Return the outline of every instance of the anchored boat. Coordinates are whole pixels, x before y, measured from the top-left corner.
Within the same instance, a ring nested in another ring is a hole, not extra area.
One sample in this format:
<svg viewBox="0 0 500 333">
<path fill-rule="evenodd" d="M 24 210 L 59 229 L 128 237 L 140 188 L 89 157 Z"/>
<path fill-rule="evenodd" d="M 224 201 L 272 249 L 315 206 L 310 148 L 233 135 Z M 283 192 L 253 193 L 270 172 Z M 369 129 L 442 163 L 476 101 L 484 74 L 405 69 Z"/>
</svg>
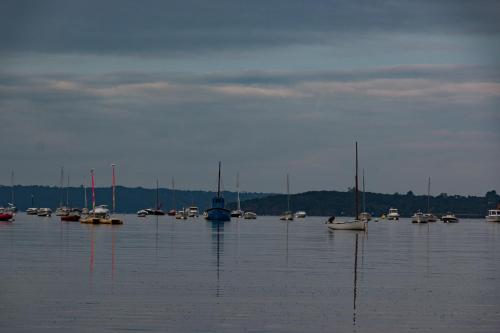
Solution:
<svg viewBox="0 0 500 333">
<path fill-rule="evenodd" d="M 355 216 L 354 220 L 350 221 L 336 221 L 334 216 L 330 217 L 328 221 L 326 222 L 330 230 L 366 230 L 367 224 L 366 220 L 359 220 L 359 201 L 358 178 L 358 146 L 356 141 L 356 149 L 355 147 L 356 152 L 355 157 L 355 170 L 356 168 L 355 177 Z"/>
<path fill-rule="evenodd" d="M 207 215 L 206 219 L 210 221 L 220 222 L 229 221 L 231 220 L 231 211 L 225 208 L 225 201 L 220 192 L 220 184 L 221 166 L 221 162 L 219 162 L 218 183 L 218 187 L 217 196 L 212 199 L 212 207 L 206 210 Z"/>
</svg>

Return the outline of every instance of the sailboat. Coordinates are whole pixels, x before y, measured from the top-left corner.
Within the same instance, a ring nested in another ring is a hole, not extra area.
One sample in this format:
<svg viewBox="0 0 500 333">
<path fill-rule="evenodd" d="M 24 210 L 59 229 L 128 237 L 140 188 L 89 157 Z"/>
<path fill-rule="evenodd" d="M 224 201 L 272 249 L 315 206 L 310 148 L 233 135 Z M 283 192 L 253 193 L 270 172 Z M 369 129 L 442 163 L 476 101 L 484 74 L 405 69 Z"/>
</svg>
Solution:
<svg viewBox="0 0 500 333">
<path fill-rule="evenodd" d="M 107 205 L 96 205 L 95 187 L 94 170 L 95 169 L 91 169 L 92 189 L 92 209 L 88 215 L 83 215 L 80 219 L 80 223 L 93 224 L 123 224 L 122 220 L 118 218 L 110 216 L 110 212 Z M 112 170 L 113 180 L 112 184 L 113 208 L 113 213 L 115 210 L 115 202 L 116 204 L 115 195 L 115 164 L 112 164 Z"/>
<path fill-rule="evenodd" d="M 69 175 L 69 173 L 67 177 L 66 198 L 66 207 L 68 207 L 68 208 L 65 215 L 60 215 L 61 219 L 61 221 L 68 222 L 77 222 L 80 220 L 81 210 L 79 209 L 73 208 L 75 209 L 69 209 Z"/>
<path fill-rule="evenodd" d="M 330 217 L 328 221 L 326 222 L 330 230 L 366 230 L 367 222 L 359 219 L 359 201 L 358 178 L 358 146 L 356 141 L 356 148 L 355 169 L 356 169 L 355 176 L 355 218 L 351 221 L 336 221 L 334 216 Z"/>
<path fill-rule="evenodd" d="M 69 209 L 67 206 L 63 206 L 64 186 L 64 169 L 65 168 L 61 167 L 60 180 L 60 196 L 59 207 L 56 209 L 55 214 L 57 216 L 65 216 L 69 214 Z"/>
<path fill-rule="evenodd" d="M 95 188 L 94 169 L 91 169 L 91 175 L 92 197 L 92 209 L 89 213 L 88 215 L 83 215 L 80 219 L 80 223 L 91 224 L 99 224 L 101 218 L 105 218 L 109 214 L 109 210 L 104 206 L 96 206 Z"/>
<path fill-rule="evenodd" d="M 219 161 L 218 184 L 217 196 L 212 199 L 212 207 L 206 210 L 207 216 L 206 214 L 206 219 L 210 221 L 220 222 L 229 221 L 231 220 L 231 211 L 225 208 L 225 203 L 224 199 L 221 195 L 220 186 L 221 166 L 221 162 Z"/>
<path fill-rule="evenodd" d="M 115 214 L 116 206 L 116 181 L 115 170 L 116 164 L 112 163 L 114 164 L 111 164 L 112 170 L 112 213 L 113 215 L 109 215 L 109 214 L 103 218 L 101 218 L 100 223 L 105 224 L 123 224 L 123 222 L 120 218 L 114 217 L 113 216 Z"/>
<path fill-rule="evenodd" d="M 172 206 L 173 208 L 167 212 L 167 215 L 172 216 L 176 216 L 177 212 L 176 210 L 175 199 L 175 186 L 174 179 L 172 176 L 172 190 L 173 204 Z"/>
<path fill-rule="evenodd" d="M 243 216 L 243 211 L 241 210 L 239 190 L 239 173 L 237 173 L 236 185 L 237 191 L 237 209 L 232 211 L 231 212 L 231 217 L 235 217 L 239 218 Z"/>
<path fill-rule="evenodd" d="M 429 176 L 428 180 L 428 184 L 427 199 L 427 213 L 426 213 L 423 215 L 427 218 L 427 222 L 435 222 L 438 220 L 437 216 L 430 212 L 430 189 L 431 179 Z"/>
<path fill-rule="evenodd" d="M 86 177 L 84 177 L 83 187 L 84 189 L 84 208 L 82 210 L 82 214 L 88 214 L 89 212 L 88 208 L 86 207 L 88 206 L 87 201 L 87 188 Z"/>
<path fill-rule="evenodd" d="M 17 213 L 18 210 L 16 206 L 15 207 L 15 202 L 14 183 L 14 170 L 12 170 L 11 173 L 11 202 L 9 203 L 8 204 L 7 210 L 13 213 L 13 214 Z"/>
<path fill-rule="evenodd" d="M 160 216 L 165 215 L 165 212 L 161 209 L 161 205 L 159 202 L 159 183 L 157 179 L 156 184 L 156 207 L 147 209 L 145 210 L 147 211 L 149 215 L 153 215 Z"/>
<path fill-rule="evenodd" d="M 287 211 L 286 211 L 280 216 L 280 220 L 291 221 L 294 219 L 294 214 L 291 212 L 290 207 L 290 202 L 289 183 L 289 174 L 287 174 L 286 177 L 287 196 Z"/>
</svg>

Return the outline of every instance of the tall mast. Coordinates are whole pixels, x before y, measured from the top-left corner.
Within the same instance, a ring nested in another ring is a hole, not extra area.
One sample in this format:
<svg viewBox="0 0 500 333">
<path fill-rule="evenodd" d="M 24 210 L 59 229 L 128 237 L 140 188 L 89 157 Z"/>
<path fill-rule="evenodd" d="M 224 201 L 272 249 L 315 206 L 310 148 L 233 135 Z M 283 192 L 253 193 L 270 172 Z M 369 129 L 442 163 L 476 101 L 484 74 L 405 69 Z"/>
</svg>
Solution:
<svg viewBox="0 0 500 333">
<path fill-rule="evenodd" d="M 12 170 L 11 173 L 11 204 L 14 205 L 15 205 L 14 188 L 14 170 Z"/>
<path fill-rule="evenodd" d="M 64 171 L 63 167 L 61 167 L 60 176 L 60 196 L 59 207 L 62 207 L 63 203 L 63 191 L 64 175 Z"/>
<path fill-rule="evenodd" d="M 220 195 L 220 183 L 221 167 L 221 161 L 219 161 L 218 179 L 218 187 L 217 196 L 219 199 Z"/>
<path fill-rule="evenodd" d="M 365 190 L 365 182 L 364 167 L 362 170 L 362 185 L 363 189 L 362 204 L 362 211 L 365 212 L 366 212 L 366 200 L 365 195 L 366 197 Z"/>
<path fill-rule="evenodd" d="M 84 175 L 84 208 L 87 208 L 88 207 L 87 200 L 87 191 L 86 182 L 86 178 Z"/>
<path fill-rule="evenodd" d="M 427 199 L 427 213 L 430 213 L 430 182 L 431 178 L 429 176 L 428 180 L 428 184 Z"/>
<path fill-rule="evenodd" d="M 66 194 L 66 207 L 69 207 L 69 180 L 70 176 L 68 171 L 67 179 Z"/>
<path fill-rule="evenodd" d="M 359 206 L 358 187 L 358 145 L 356 141 L 356 151 L 355 166 L 356 170 L 355 175 L 355 217 L 356 221 L 358 219 L 359 211 Z"/>
<path fill-rule="evenodd" d="M 115 213 L 116 203 L 115 186 L 116 188 L 115 175 L 115 168 L 116 164 L 112 163 L 114 164 L 111 164 L 112 170 L 112 212 Z"/>
<path fill-rule="evenodd" d="M 94 173 L 94 169 L 91 169 L 91 176 L 92 182 L 91 180 L 92 190 L 92 209 L 95 217 L 95 206 L 96 202 L 95 193 L 95 188 Z"/>
<path fill-rule="evenodd" d="M 286 177 L 287 184 L 286 182 L 287 188 L 287 211 L 290 211 L 290 201 L 289 184 L 289 175 L 287 172 Z"/>
<path fill-rule="evenodd" d="M 156 209 L 159 209 L 159 182 L 157 178 L 156 185 Z"/>
<path fill-rule="evenodd" d="M 240 201 L 239 184 L 239 172 L 237 172 L 236 189 L 237 187 L 237 210 L 240 211 Z"/>
<path fill-rule="evenodd" d="M 174 211 L 176 209 L 175 202 L 175 184 L 173 176 L 172 179 L 172 183 L 173 199 L 173 207 Z"/>
</svg>

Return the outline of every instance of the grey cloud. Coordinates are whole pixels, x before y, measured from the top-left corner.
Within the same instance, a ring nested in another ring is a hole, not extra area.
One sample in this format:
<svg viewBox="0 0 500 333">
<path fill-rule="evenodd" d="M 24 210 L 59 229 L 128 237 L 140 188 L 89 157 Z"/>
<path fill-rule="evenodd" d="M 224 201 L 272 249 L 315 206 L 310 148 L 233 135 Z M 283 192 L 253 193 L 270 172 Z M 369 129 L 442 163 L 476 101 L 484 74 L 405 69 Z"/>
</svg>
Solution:
<svg viewBox="0 0 500 333">
<path fill-rule="evenodd" d="M 498 22 L 500 4 L 496 1 L 313 1 L 209 1 L 22 1 L 3 1 L 0 5 L 0 50 L 7 52 L 21 51 L 79 53 L 152 54 L 160 52 L 165 56 L 186 52 L 232 50 L 240 52 L 256 48 L 301 44 L 335 43 L 341 35 L 344 39 L 358 38 L 360 34 L 401 32 L 405 33 L 458 34 L 495 34 L 500 32 Z"/>
<path fill-rule="evenodd" d="M 11 144 L 3 147 L 3 157 L 13 165 L 2 164 L 0 173 L 8 175 L 11 167 L 28 183 L 55 183 L 60 165 L 67 166 L 75 176 L 87 174 L 89 168 L 115 161 L 119 161 L 122 185 L 148 185 L 156 175 L 181 175 L 179 182 L 191 188 L 212 188 L 214 161 L 223 160 L 228 175 L 237 170 L 246 175 L 249 190 L 264 191 L 281 191 L 284 172 L 292 172 L 295 190 L 334 188 L 344 189 L 351 185 L 352 142 L 359 139 L 363 148 L 362 161 L 364 167 L 377 175 L 370 180 L 371 189 L 387 192 L 406 190 L 429 175 L 446 180 L 441 191 L 462 192 L 464 188 L 481 194 L 490 188 L 482 188 L 499 163 L 498 156 L 492 155 L 500 141 L 496 128 L 498 96 L 477 99 L 476 84 L 488 80 L 499 85 L 500 81 L 490 74 L 487 67 L 449 66 L 413 66 L 357 71 L 328 72 L 312 83 L 322 86 L 335 85 L 354 87 L 370 84 L 379 91 L 383 88 L 390 92 L 402 88 L 410 90 L 420 87 L 421 81 L 434 85 L 464 83 L 469 92 L 435 94 L 426 90 L 426 96 L 407 95 L 400 97 L 366 94 L 366 85 L 359 90 L 315 91 L 313 96 L 286 97 L 266 92 L 296 90 L 306 92 L 317 72 L 268 72 L 201 75 L 160 73 L 150 74 L 128 72 L 93 75 L 62 75 L 0 76 L 0 122 L 5 125 L 1 138 L 15 138 Z M 481 160 L 481 175 L 454 183 L 448 171 L 434 161 L 454 161 L 457 175 L 470 166 L 463 156 L 473 156 L 475 161 Z M 406 83 L 403 87 L 387 85 L 384 80 L 390 76 L 397 84 Z M 213 89 L 228 86 L 237 89 L 232 91 Z M 41 166 L 38 171 L 29 171 L 34 163 Z M 419 169 L 411 162 L 418 158 Z M 394 170 L 394 165 L 401 166 L 401 170 Z M 387 179 L 395 180 L 387 185 Z"/>
</svg>

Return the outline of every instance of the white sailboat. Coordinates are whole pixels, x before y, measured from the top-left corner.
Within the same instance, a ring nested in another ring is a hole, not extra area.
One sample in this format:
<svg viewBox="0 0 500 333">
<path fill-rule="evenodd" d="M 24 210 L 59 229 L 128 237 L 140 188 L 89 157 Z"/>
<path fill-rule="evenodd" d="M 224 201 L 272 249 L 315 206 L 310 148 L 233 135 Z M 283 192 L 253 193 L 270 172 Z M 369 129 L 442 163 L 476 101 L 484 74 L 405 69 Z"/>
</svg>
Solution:
<svg viewBox="0 0 500 333">
<path fill-rule="evenodd" d="M 427 220 L 427 222 L 435 222 L 439 219 L 432 213 L 431 214 L 430 205 L 430 185 L 431 179 L 429 176 L 428 180 L 428 184 L 427 199 L 427 213 L 424 214 Z"/>
<path fill-rule="evenodd" d="M 243 217 L 243 212 L 241 209 L 240 201 L 239 182 L 239 173 L 237 173 L 236 183 L 237 195 L 237 209 L 232 211 L 231 212 L 231 217 L 235 217 L 238 218 Z"/>
<path fill-rule="evenodd" d="M 290 207 L 290 202 L 289 183 L 289 174 L 287 174 L 286 177 L 287 195 L 287 211 L 286 211 L 280 216 L 280 220 L 291 221 L 293 221 L 294 217 L 294 214 L 291 212 Z"/>
<path fill-rule="evenodd" d="M 358 147 L 356 141 L 356 148 L 355 167 L 356 171 L 355 174 L 355 216 L 353 220 L 336 221 L 333 216 L 326 222 L 330 230 L 366 230 L 367 226 L 367 222 L 359 219 L 359 201 L 358 178 Z"/>
</svg>

